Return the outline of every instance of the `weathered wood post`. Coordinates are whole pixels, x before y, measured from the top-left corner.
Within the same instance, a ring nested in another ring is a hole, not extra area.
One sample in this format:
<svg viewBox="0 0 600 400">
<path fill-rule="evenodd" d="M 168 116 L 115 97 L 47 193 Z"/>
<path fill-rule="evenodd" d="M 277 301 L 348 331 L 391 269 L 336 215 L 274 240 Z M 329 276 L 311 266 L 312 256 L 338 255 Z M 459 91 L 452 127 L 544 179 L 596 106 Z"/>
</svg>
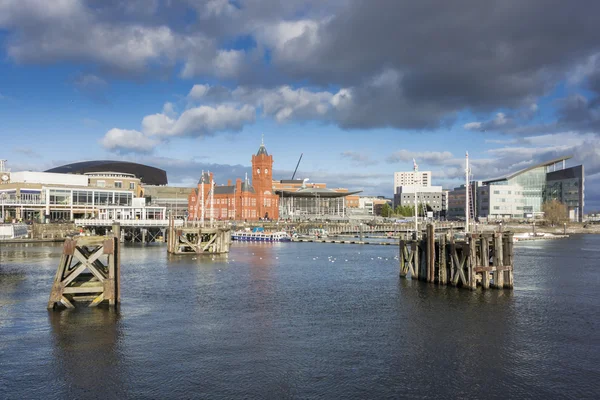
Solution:
<svg viewBox="0 0 600 400">
<path fill-rule="evenodd" d="M 110 285 L 114 288 L 115 294 L 114 292 L 113 298 L 109 298 L 109 305 L 114 306 L 118 306 L 120 303 L 120 268 L 121 264 L 120 251 L 121 236 L 120 223 L 117 222 L 112 225 L 112 230 L 115 242 L 114 251 L 112 259 L 109 259 L 109 279 L 114 279 L 114 284 Z"/>
<path fill-rule="evenodd" d="M 472 234 L 467 235 L 469 240 L 468 245 L 468 256 L 466 261 L 467 267 L 467 287 L 472 290 L 476 290 L 476 275 L 475 268 L 477 265 L 477 242 L 476 235 Z"/>
<path fill-rule="evenodd" d="M 501 232 L 495 232 L 493 238 L 494 236 L 494 260 L 493 262 L 496 270 L 494 272 L 494 287 L 500 289 L 504 288 L 504 279 L 505 275 L 504 266 L 504 255 L 503 236 Z"/>
<path fill-rule="evenodd" d="M 505 253 L 504 251 L 504 263 L 507 268 L 505 275 L 504 288 L 512 289 L 514 286 L 514 253 L 513 232 L 508 233 L 503 235 Z"/>
<path fill-rule="evenodd" d="M 449 280 L 452 285 L 456 285 L 455 274 L 456 276 L 456 269 L 457 267 L 455 259 L 457 258 L 456 251 L 456 245 L 453 233 L 449 238 L 449 248 L 450 252 L 449 263 L 449 272 L 450 270 Z"/>
<path fill-rule="evenodd" d="M 483 267 L 481 272 L 482 276 L 481 284 L 483 289 L 489 289 L 490 285 L 490 280 L 489 261 L 490 257 L 489 256 L 489 252 L 490 248 L 488 238 L 486 234 L 481 234 L 480 245 L 480 266 Z"/>
<path fill-rule="evenodd" d="M 118 225 L 116 230 L 113 226 L 113 235 L 67 238 L 63 245 L 63 251 L 51 291 L 47 307 L 51 309 L 61 306 L 68 308 L 74 308 L 76 302 L 90 302 L 88 307 L 94 307 L 105 301 L 111 306 L 116 307 L 120 300 L 120 259 L 119 255 L 120 247 Z M 102 260 L 102 256 L 106 256 L 106 265 Z"/>
<path fill-rule="evenodd" d="M 427 282 L 434 282 L 435 258 L 435 228 L 433 224 L 427 224 L 426 247 L 426 255 L 427 259 L 426 266 L 426 278 Z"/>
<path fill-rule="evenodd" d="M 399 276 L 402 277 L 406 277 L 407 274 L 406 261 L 404 253 L 405 253 L 404 249 L 405 245 L 405 241 L 400 239 L 399 244 L 399 255 L 400 267 Z"/>
<path fill-rule="evenodd" d="M 447 272 L 446 249 L 446 234 L 441 234 L 439 242 L 439 255 L 438 282 L 441 284 L 446 285 L 448 276 Z"/>
<path fill-rule="evenodd" d="M 415 279 L 418 280 L 419 278 L 420 261 L 419 258 L 419 247 L 418 242 L 417 240 L 413 240 L 412 242 L 411 240 L 411 246 L 413 262 L 413 272 L 411 275 L 411 279 Z"/>
</svg>

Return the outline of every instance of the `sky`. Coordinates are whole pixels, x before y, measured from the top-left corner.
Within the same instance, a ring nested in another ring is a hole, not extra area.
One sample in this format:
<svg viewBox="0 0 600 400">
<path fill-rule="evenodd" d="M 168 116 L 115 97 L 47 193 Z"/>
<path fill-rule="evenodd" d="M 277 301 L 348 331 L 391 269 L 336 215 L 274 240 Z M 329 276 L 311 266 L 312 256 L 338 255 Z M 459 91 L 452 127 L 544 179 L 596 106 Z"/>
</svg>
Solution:
<svg viewBox="0 0 600 400">
<path fill-rule="evenodd" d="M 127 0 L 0 0 L 0 156 L 12 170 L 43 170 L 77 161 L 100 159 L 130 160 L 167 170 L 170 185 L 194 186 L 202 170 L 213 171 L 218 185 L 250 173 L 251 155 L 256 152 L 264 135 L 265 146 L 274 159 L 275 179 L 290 179 L 302 153 L 303 157 L 295 177 L 374 195 L 393 196 L 393 172 L 412 170 L 413 157 L 421 170 L 431 170 L 433 184 L 451 188 L 464 181 L 464 155 L 468 150 L 474 179 L 492 178 L 564 155 L 572 156 L 567 165 L 585 165 L 586 211 L 600 210 L 600 44 L 597 25 L 600 1 L 580 0 L 576 5 L 562 0 L 419 0 Z"/>
</svg>

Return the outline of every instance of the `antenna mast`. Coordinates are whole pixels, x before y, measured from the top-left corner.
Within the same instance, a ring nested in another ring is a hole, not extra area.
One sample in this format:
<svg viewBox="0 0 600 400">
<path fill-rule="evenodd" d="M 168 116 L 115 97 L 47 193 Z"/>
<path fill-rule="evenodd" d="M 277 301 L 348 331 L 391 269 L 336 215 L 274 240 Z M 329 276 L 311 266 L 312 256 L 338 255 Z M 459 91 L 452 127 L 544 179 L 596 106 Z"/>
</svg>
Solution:
<svg viewBox="0 0 600 400">
<path fill-rule="evenodd" d="M 204 172 L 202 169 L 201 182 L 201 204 L 202 208 L 201 213 L 201 226 L 204 227 L 205 212 L 204 193 Z"/>
<path fill-rule="evenodd" d="M 468 233 L 469 231 L 469 227 L 470 207 L 469 209 L 470 201 L 470 185 L 469 172 L 470 174 L 469 167 L 469 160 L 468 151 L 466 152 L 465 171 L 465 177 L 466 181 L 465 190 L 465 232 Z"/>
</svg>

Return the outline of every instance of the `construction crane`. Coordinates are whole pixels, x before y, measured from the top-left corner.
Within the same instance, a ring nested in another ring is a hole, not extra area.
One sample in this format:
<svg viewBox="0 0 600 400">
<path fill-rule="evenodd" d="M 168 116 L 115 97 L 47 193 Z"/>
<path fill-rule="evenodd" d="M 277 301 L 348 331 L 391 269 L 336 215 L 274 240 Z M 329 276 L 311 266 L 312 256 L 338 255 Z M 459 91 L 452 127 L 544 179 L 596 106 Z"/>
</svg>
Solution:
<svg viewBox="0 0 600 400">
<path fill-rule="evenodd" d="M 294 180 L 294 178 L 300 163 L 303 155 L 303 153 L 301 153 L 300 157 L 297 164 L 294 172 L 291 178 L 291 180 Z"/>
</svg>

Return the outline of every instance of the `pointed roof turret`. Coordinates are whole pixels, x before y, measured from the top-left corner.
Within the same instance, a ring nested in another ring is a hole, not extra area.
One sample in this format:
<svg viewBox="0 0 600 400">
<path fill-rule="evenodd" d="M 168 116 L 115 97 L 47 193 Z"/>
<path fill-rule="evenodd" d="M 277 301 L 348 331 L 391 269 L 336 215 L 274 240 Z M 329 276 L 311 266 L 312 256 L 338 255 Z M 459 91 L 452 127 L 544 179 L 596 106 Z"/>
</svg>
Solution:
<svg viewBox="0 0 600 400">
<path fill-rule="evenodd" d="M 264 135 L 263 133 L 261 140 L 261 144 L 257 152 L 256 156 L 263 155 L 268 156 L 268 154 L 265 146 L 264 145 Z"/>
</svg>

